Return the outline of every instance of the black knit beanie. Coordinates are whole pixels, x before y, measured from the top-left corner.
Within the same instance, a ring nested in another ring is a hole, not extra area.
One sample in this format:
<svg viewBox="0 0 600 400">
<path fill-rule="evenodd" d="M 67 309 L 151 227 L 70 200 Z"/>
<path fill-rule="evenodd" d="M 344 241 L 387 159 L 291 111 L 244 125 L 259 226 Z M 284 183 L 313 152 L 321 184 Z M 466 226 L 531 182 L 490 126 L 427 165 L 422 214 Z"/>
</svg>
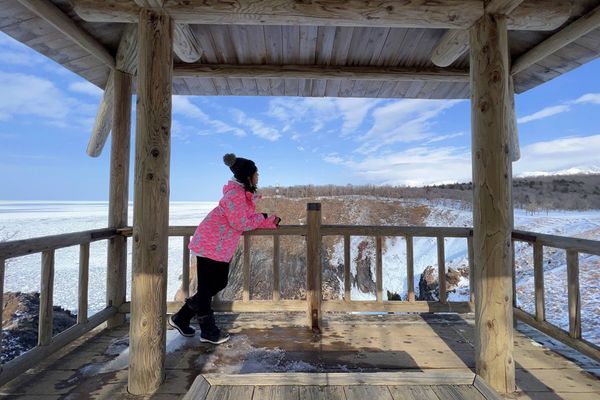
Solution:
<svg viewBox="0 0 600 400">
<path fill-rule="evenodd" d="M 225 164 L 230 167 L 230 169 L 233 173 L 235 178 L 246 186 L 248 186 L 248 178 L 252 176 L 257 170 L 255 163 L 251 160 L 235 156 L 235 154 L 229 153 L 224 155 L 223 160 Z"/>
</svg>

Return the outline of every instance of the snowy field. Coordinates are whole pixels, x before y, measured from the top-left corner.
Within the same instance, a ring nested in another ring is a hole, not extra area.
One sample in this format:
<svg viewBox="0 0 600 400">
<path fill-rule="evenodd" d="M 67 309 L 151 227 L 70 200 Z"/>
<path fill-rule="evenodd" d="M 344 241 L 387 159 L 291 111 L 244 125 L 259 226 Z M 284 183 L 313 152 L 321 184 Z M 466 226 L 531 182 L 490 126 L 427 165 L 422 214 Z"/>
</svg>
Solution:
<svg viewBox="0 0 600 400">
<path fill-rule="evenodd" d="M 107 227 L 108 203 L 72 202 L 51 203 L 45 202 L 16 202 L 0 201 L 0 240 L 16 240 Z M 571 212 L 555 211 L 532 214 L 515 210 L 515 227 L 520 230 L 600 240 L 600 211 Z M 600 345 L 600 257 L 580 254 L 580 272 L 583 337 Z M 566 255 L 564 251 L 546 248 L 544 255 L 546 311 L 548 321 L 568 329 L 566 277 Z M 77 313 L 78 246 L 56 250 L 54 303 Z M 403 238 L 386 238 L 384 243 L 383 264 L 384 293 L 388 290 L 406 296 L 406 245 Z M 8 260 L 4 291 L 39 291 L 41 254 Z M 105 307 L 106 273 L 106 241 L 91 244 L 89 305 L 91 314 Z M 534 311 L 533 286 L 533 248 L 525 244 L 516 246 L 517 280 L 517 300 L 519 305 L 529 312 Z M 426 221 L 426 226 L 448 226 L 467 227 L 472 225 L 471 211 L 462 209 L 458 204 L 447 202 L 431 206 L 431 212 Z M 196 225 L 217 204 L 213 202 L 171 203 L 169 225 Z M 423 270 L 428 266 L 437 266 L 437 248 L 435 238 L 414 238 L 415 289 L 418 290 L 418 281 Z M 169 250 L 168 299 L 173 299 L 179 286 L 182 264 L 182 238 L 170 238 Z M 446 266 L 454 269 L 467 265 L 467 239 L 445 239 Z M 469 280 L 462 279 L 455 293 L 448 293 L 451 301 L 468 300 Z M 375 300 L 374 294 L 365 294 L 353 286 L 352 300 Z M 339 242 L 329 262 L 343 260 L 343 244 Z M 362 238 L 352 237 L 352 259 L 356 256 L 358 244 Z M 129 264 L 127 279 L 129 283 L 131 268 Z M 129 214 L 131 223 L 133 212 L 130 207 Z M 356 274 L 356 266 L 352 264 L 352 272 Z M 130 284 L 126 295 L 130 298 Z M 131 263 L 131 246 L 128 259 Z M 375 252 L 369 248 L 367 252 Z"/>
</svg>

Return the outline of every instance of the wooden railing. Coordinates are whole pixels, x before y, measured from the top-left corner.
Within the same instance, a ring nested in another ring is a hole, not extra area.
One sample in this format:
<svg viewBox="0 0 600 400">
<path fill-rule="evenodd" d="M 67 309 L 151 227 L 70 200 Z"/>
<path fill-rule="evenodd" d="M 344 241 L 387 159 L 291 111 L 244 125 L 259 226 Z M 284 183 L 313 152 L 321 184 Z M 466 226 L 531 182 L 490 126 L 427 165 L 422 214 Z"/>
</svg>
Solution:
<svg viewBox="0 0 600 400">
<path fill-rule="evenodd" d="M 317 326 L 322 312 L 473 312 L 473 279 L 468 279 L 471 283 L 470 292 L 470 301 L 458 302 L 448 302 L 445 285 L 440 285 L 439 301 L 415 301 L 413 239 L 419 237 L 437 238 L 438 276 L 445 276 L 446 271 L 444 238 L 464 238 L 467 242 L 470 278 L 472 277 L 473 253 L 472 228 L 437 227 L 377 226 L 337 225 L 320 225 L 320 209 L 308 210 L 307 225 L 287 225 L 274 229 L 263 229 L 245 232 L 243 236 L 242 271 L 242 301 L 213 301 L 213 308 L 217 311 L 248 312 L 283 311 L 306 311 L 309 325 L 313 325 L 313 312 L 316 311 Z M 279 285 L 280 279 L 280 238 L 286 236 L 306 237 L 307 287 L 307 300 L 282 300 Z M 350 259 L 351 236 L 365 236 L 374 237 L 376 245 L 375 270 L 376 299 L 372 301 L 351 300 Z M 406 273 L 406 286 L 408 290 L 408 301 L 384 300 L 382 272 L 383 268 L 382 251 L 384 237 L 404 237 L 407 246 Z M 323 300 L 322 295 L 320 253 L 323 236 L 339 236 L 344 238 L 344 294 L 342 300 Z M 250 274 L 251 260 L 250 253 L 252 238 L 259 236 L 273 236 L 273 255 L 271 281 L 273 292 L 270 300 L 253 300 L 250 295 Z M 184 277 L 182 286 L 185 297 L 189 296 L 189 264 L 190 254 L 187 246 L 195 230 L 196 226 L 172 226 L 169 230 L 169 237 L 182 237 L 183 251 L 182 277 Z M 181 302 L 169 301 L 168 312 L 175 312 L 181 306 Z M 120 307 L 119 312 L 129 312 L 131 304 L 125 303 Z M 121 231 L 126 235 L 131 235 L 131 229 Z"/>
<path fill-rule="evenodd" d="M 600 241 L 582 239 L 519 231 L 514 231 L 512 235 L 513 242 L 523 242 L 530 243 L 533 247 L 534 287 L 535 313 L 531 314 L 516 306 L 516 292 L 513 293 L 514 305 L 514 314 L 516 318 L 532 326 L 550 336 L 574 348 L 596 360 L 600 361 L 600 347 L 582 338 L 580 289 L 579 276 L 579 253 L 583 253 L 600 256 Z M 569 327 L 567 331 L 547 321 L 545 310 L 543 257 L 544 247 L 566 250 L 568 312 L 569 320 Z"/>
<path fill-rule="evenodd" d="M 103 323 L 118 312 L 116 307 L 109 306 L 92 316 L 88 318 L 88 282 L 90 243 L 119 236 L 116 229 L 101 229 L 0 243 L 0 309 L 3 309 L 3 299 L 4 273 L 7 259 L 33 254 L 41 253 L 41 283 L 39 313 L 38 342 L 37 346 L 14 359 L 1 366 L 0 373 L 0 386 L 18 376 L 41 361 L 51 354 L 67 345 L 92 329 Z M 54 266 L 55 250 L 77 245 L 80 246 L 79 271 L 78 306 L 77 324 L 53 337 L 53 308 Z"/>
<path fill-rule="evenodd" d="M 306 225 L 288 225 L 273 229 L 262 229 L 244 233 L 243 237 L 242 272 L 242 301 L 217 301 L 214 305 L 215 310 L 241 312 L 306 311 L 308 325 L 319 330 L 322 312 L 353 312 L 357 311 L 380 312 L 473 312 L 474 293 L 473 278 L 474 266 L 472 228 L 385 226 L 321 225 L 320 205 L 309 204 Z M 0 371 L 0 386 L 16 377 L 52 353 L 119 313 L 129 313 L 131 303 L 125 302 L 117 308 L 110 305 L 88 319 L 88 292 L 89 247 L 91 242 L 131 236 L 132 228 L 127 227 L 119 229 L 103 229 L 0 243 L 0 301 L 3 297 L 5 261 L 12 258 L 42 252 L 40 306 L 38 343 L 36 347 L 3 365 Z M 513 231 L 513 242 L 518 241 L 532 243 L 534 248 L 535 303 L 537 311 L 532 315 L 515 306 L 514 310 L 516 318 L 600 361 L 600 348 L 581 337 L 581 313 L 578 272 L 578 253 L 600 255 L 600 242 L 526 232 Z M 466 302 L 448 302 L 445 284 L 440 286 L 439 301 L 415 301 L 413 240 L 418 237 L 437 238 L 438 277 L 444 277 L 446 272 L 444 238 L 465 238 L 467 242 L 470 279 L 470 300 Z M 78 308 L 77 324 L 56 335 L 52 336 L 52 303 L 54 280 L 54 254 L 57 249 L 80 245 Z M 546 321 L 544 309 L 543 246 L 553 247 L 566 250 L 567 256 L 569 315 L 569 332 Z M 280 239 L 285 236 L 302 236 L 306 238 L 307 286 L 306 300 L 282 300 L 280 289 Z M 375 271 L 376 297 L 374 301 L 357 301 L 351 299 L 351 236 L 375 237 Z M 383 288 L 383 237 L 404 237 L 406 245 L 406 277 L 407 301 L 384 301 Z M 344 292 L 342 300 L 324 300 L 322 294 L 322 270 L 320 254 L 323 236 L 343 236 L 344 272 Z M 251 239 L 258 236 L 273 236 L 272 291 L 271 300 L 253 300 L 250 295 Z M 196 226 L 174 226 L 169 228 L 169 237 L 182 237 L 182 289 L 185 297 L 189 296 L 190 239 Z M 168 312 L 174 312 L 181 306 L 181 302 L 168 302 Z"/>
</svg>

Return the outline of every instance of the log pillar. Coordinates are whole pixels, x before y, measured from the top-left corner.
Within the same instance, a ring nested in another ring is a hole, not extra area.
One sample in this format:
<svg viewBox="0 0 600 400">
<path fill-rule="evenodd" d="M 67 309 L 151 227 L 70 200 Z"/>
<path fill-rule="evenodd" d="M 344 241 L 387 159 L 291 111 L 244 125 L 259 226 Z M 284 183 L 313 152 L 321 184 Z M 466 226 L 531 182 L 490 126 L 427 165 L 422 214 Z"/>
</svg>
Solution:
<svg viewBox="0 0 600 400">
<path fill-rule="evenodd" d="M 511 171 L 509 156 L 509 141 L 511 94 L 509 90 L 509 72 L 506 21 L 504 16 L 485 14 L 470 30 L 470 58 L 473 190 L 473 217 L 474 235 L 473 240 L 475 268 L 474 273 L 475 282 L 476 372 L 501 394 L 515 391 L 515 372 L 513 356 L 512 262 L 511 229 L 512 212 L 510 195 Z"/>
<path fill-rule="evenodd" d="M 169 200 L 169 184 L 172 72 L 172 45 L 173 23 L 171 17 L 157 10 L 141 9 L 139 16 L 138 33 L 139 55 L 137 86 L 136 141 L 133 242 L 133 274 L 131 308 L 129 375 L 128 388 L 129 392 L 136 395 L 152 394 L 164 380 L 164 365 L 166 346 L 166 294 Z"/>
<path fill-rule="evenodd" d="M 306 238 L 307 252 L 307 314 L 308 324 L 315 333 L 320 332 L 321 320 L 321 302 L 322 296 L 321 291 L 321 277 L 322 273 L 320 252 L 321 246 L 321 236 L 320 232 L 321 226 L 321 203 L 307 203 L 307 234 Z"/>
<path fill-rule="evenodd" d="M 132 97 L 132 78 L 129 74 L 115 70 L 113 76 L 114 96 L 110 172 L 109 219 L 108 228 L 121 228 L 127 226 L 128 220 L 128 204 L 130 149 L 130 140 Z M 108 247 L 107 298 L 107 305 L 119 308 L 125 301 L 126 295 L 127 239 L 122 235 L 109 240 Z M 107 320 L 108 328 L 116 327 L 124 323 L 125 313 L 119 313 Z"/>
</svg>

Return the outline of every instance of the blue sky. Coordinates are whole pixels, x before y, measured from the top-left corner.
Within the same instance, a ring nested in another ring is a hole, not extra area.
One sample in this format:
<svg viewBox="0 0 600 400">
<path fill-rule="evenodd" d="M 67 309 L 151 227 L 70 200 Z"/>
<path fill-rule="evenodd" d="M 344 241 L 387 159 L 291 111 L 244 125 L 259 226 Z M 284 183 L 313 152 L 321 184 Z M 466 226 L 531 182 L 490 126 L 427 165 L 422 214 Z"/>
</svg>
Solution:
<svg viewBox="0 0 600 400">
<path fill-rule="evenodd" d="M 256 161 L 261 177 L 260 185 L 333 184 L 377 184 L 416 185 L 471 180 L 470 107 L 467 101 L 293 98 L 289 97 L 196 97 L 174 96 L 173 103 L 171 170 L 171 201 L 218 200 L 223 185 L 232 174 L 221 162 L 223 153 L 231 152 Z M 78 76 L 0 32 L 0 172 L 4 178 L 0 190 L 0 200 L 106 200 L 108 196 L 110 138 L 100 158 L 90 158 L 85 152 L 102 92 Z M 583 169 L 600 170 L 600 60 L 596 60 L 575 70 L 516 97 L 521 158 L 513 167 L 515 175 Z"/>
</svg>

